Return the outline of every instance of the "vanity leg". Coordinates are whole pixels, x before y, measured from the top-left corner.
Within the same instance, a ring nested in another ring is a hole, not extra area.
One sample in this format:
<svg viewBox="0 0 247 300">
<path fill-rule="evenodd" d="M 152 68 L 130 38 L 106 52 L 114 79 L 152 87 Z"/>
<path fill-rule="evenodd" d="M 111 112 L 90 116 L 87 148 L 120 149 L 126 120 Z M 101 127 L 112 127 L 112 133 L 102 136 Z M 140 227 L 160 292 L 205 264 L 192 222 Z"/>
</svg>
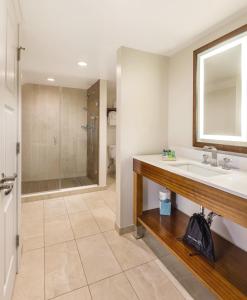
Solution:
<svg viewBox="0 0 247 300">
<path fill-rule="evenodd" d="M 138 217 L 142 215 L 143 207 L 143 177 L 140 175 L 134 172 L 133 175 L 133 216 L 134 220 L 133 220 L 136 227 L 136 229 L 135 238 L 138 239 L 142 238 L 144 235 L 144 229 L 143 227 L 138 220 Z"/>
<path fill-rule="evenodd" d="M 135 239 L 140 239 L 144 237 L 145 230 L 143 226 L 142 225 L 138 225 L 137 227 L 136 225 L 136 229 L 134 235 Z"/>
</svg>

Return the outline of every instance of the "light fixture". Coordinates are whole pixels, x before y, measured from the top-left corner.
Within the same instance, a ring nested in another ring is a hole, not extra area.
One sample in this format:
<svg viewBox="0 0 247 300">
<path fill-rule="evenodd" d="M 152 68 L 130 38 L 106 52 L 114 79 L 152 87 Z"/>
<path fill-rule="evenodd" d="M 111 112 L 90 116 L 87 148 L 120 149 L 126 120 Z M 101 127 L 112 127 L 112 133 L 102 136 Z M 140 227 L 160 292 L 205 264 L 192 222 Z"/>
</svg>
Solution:
<svg viewBox="0 0 247 300">
<path fill-rule="evenodd" d="M 79 61 L 77 64 L 82 67 L 86 67 L 87 65 L 87 63 L 83 61 Z"/>
<path fill-rule="evenodd" d="M 47 81 L 54 82 L 56 80 L 53 78 L 47 78 Z"/>
</svg>

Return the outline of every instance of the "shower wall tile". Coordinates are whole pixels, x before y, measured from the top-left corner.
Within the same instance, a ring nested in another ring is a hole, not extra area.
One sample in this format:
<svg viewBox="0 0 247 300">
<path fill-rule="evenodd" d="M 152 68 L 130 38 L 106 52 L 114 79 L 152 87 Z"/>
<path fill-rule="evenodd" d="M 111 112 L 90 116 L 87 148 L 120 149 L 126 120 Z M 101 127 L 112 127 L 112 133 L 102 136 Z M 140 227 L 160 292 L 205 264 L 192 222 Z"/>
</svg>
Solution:
<svg viewBox="0 0 247 300">
<path fill-rule="evenodd" d="M 78 89 L 70 88 L 61 88 L 61 172 L 62 178 L 69 178 L 82 176 L 86 176 L 87 150 L 87 130 L 81 127 L 81 125 L 87 125 L 87 98 L 86 91 Z"/>
<path fill-rule="evenodd" d="M 99 110 L 100 102 L 99 104 L 100 98 L 100 81 L 98 81 L 88 89 L 88 105 L 87 114 L 88 124 L 93 128 L 87 131 L 87 175 L 94 183 L 98 183 L 98 176 L 99 154 Z"/>
<path fill-rule="evenodd" d="M 60 104 L 59 87 L 45 86 L 31 84 L 23 85 L 22 92 L 22 135 L 23 143 L 22 160 L 23 180 L 28 181 L 57 178 L 59 174 L 59 145 L 54 143 L 54 137 L 58 136 L 59 130 L 59 120 L 58 113 Z"/>
</svg>

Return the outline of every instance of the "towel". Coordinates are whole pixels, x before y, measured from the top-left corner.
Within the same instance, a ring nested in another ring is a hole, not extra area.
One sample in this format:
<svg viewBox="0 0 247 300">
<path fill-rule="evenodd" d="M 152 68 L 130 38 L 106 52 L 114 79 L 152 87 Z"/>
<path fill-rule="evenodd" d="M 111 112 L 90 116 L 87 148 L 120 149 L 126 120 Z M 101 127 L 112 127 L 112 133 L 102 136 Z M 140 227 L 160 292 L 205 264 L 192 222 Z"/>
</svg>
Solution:
<svg viewBox="0 0 247 300">
<path fill-rule="evenodd" d="M 116 126 L 116 112 L 115 111 L 111 111 L 110 113 L 109 111 L 108 118 L 108 124 L 111 126 Z"/>
</svg>

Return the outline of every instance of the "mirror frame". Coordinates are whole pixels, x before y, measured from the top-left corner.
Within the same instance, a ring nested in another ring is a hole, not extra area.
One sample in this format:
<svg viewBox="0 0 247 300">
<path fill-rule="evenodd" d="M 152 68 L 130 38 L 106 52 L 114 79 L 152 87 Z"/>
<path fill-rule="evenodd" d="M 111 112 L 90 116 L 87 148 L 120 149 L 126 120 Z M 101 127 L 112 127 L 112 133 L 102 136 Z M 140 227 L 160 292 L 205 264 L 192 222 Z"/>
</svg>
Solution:
<svg viewBox="0 0 247 300">
<path fill-rule="evenodd" d="M 197 60 L 198 54 L 207 50 L 238 35 L 242 33 L 247 32 L 247 24 L 244 25 L 225 35 L 193 51 L 193 147 L 197 147 L 202 148 L 205 146 L 213 146 L 217 148 L 217 150 L 222 150 L 222 151 L 242 153 L 247 154 L 247 146 L 239 146 L 233 145 L 208 142 L 204 142 L 198 141 L 197 136 L 197 80 Z"/>
</svg>

